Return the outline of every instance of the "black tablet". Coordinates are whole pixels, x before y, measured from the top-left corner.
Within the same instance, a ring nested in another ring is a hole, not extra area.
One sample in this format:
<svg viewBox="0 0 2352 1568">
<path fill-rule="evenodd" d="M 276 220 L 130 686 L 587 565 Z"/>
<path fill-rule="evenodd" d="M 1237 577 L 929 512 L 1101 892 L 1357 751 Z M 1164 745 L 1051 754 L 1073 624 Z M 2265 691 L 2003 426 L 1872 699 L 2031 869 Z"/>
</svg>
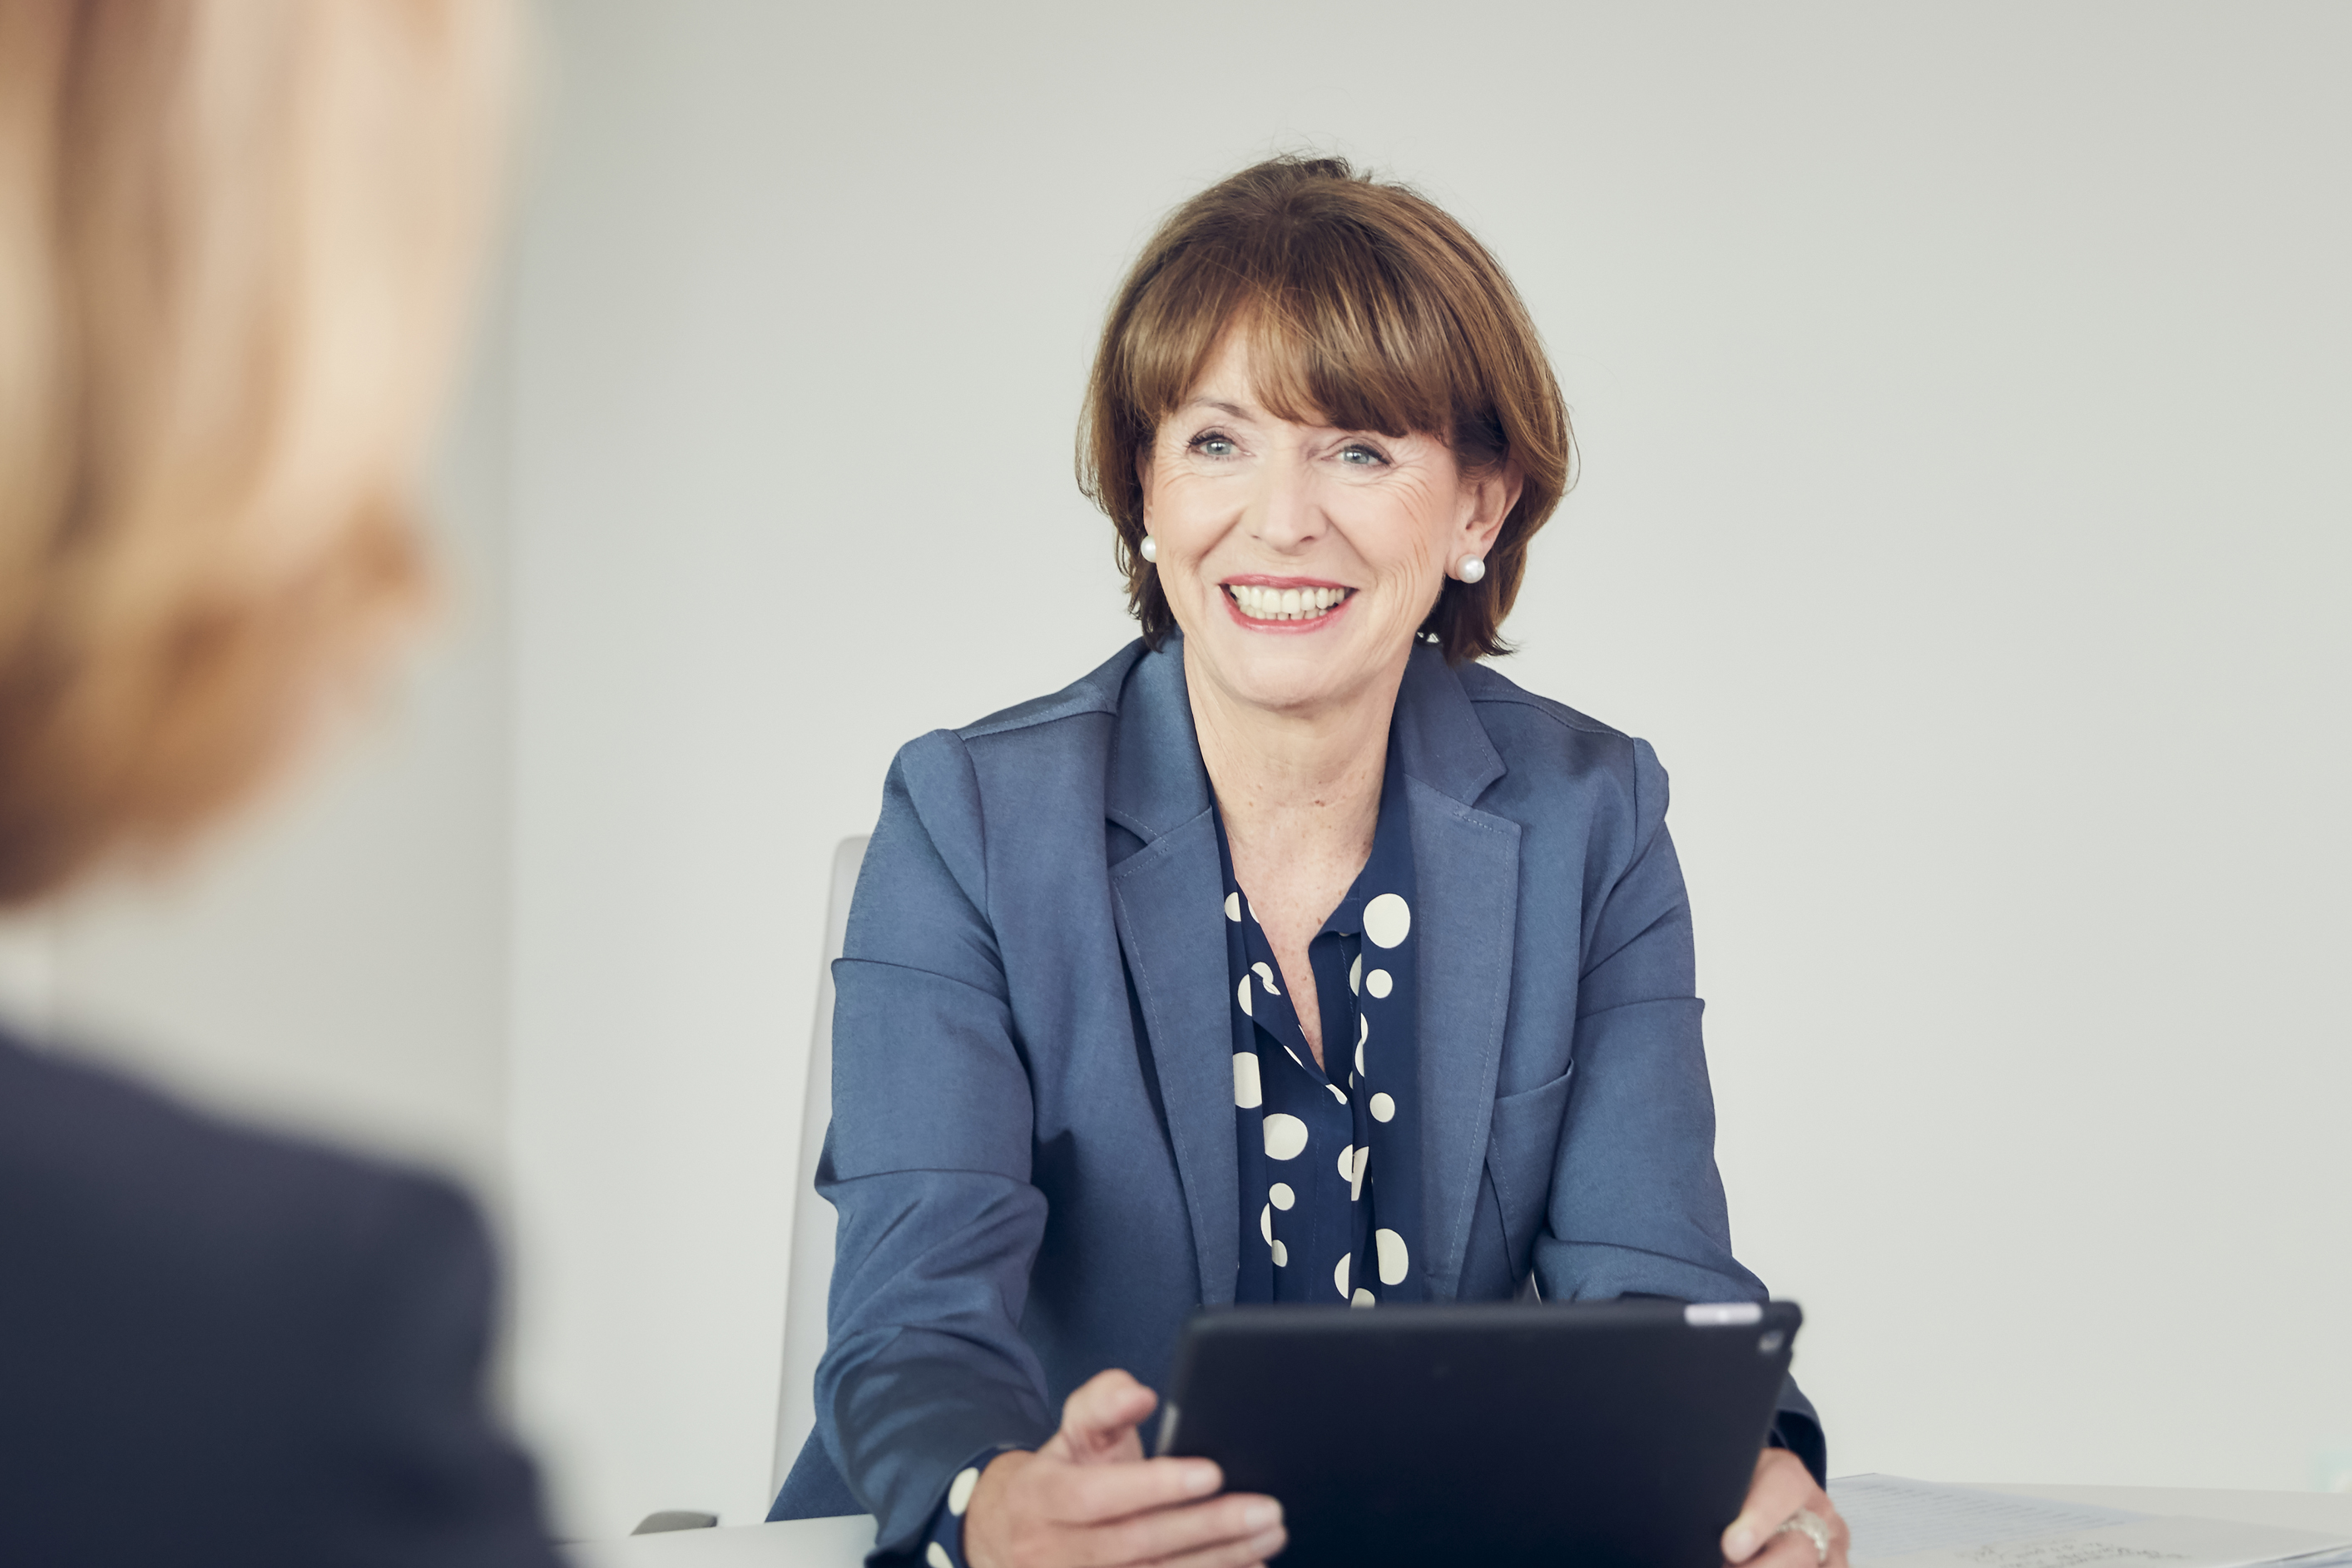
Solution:
<svg viewBox="0 0 2352 1568">
<path fill-rule="evenodd" d="M 1655 1299 L 1591 1303 L 1239 1307 L 1197 1312 L 1181 1338 L 1159 1432 L 1158 1452 L 1215 1458 L 1230 1490 L 1270 1494 L 1284 1504 L 1290 1540 L 1280 1568 L 1360 1568 L 1377 1563 L 1522 1563 L 1718 1568 L 1720 1533 L 1738 1514 L 1775 1411 L 1801 1313 L 1793 1302 L 1691 1305 Z"/>
</svg>

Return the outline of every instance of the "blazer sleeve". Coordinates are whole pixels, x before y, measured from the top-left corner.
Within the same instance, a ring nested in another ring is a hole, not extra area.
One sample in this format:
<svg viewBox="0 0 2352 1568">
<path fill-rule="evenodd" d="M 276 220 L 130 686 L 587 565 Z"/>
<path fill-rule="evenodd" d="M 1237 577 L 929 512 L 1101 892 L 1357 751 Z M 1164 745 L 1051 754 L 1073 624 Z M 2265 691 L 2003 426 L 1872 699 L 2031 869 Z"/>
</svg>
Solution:
<svg viewBox="0 0 2352 1568">
<path fill-rule="evenodd" d="M 1691 1301 L 1762 1300 L 1766 1288 L 1732 1253 L 1725 1194 L 1714 1156 L 1715 1114 L 1696 989 L 1693 926 L 1685 885 L 1665 822 L 1667 776 L 1647 742 L 1634 740 L 1633 749 L 1631 850 L 1585 923 L 1572 1057 L 1574 1073 L 1534 1266 L 1538 1286 L 1548 1300 L 1602 1299 L 1632 1293 Z M 1823 1440 L 1812 1407 L 1792 1381 L 1783 1390 L 1776 1436 L 1824 1476 Z"/>
<path fill-rule="evenodd" d="M 835 979 L 833 1114 L 816 1184 L 839 1215 L 826 1345 L 815 1387 L 819 1437 L 855 1496 L 877 1517 L 880 1552 L 914 1551 L 955 1469 L 992 1446 L 1036 1447 L 1055 1430 L 1042 1366 L 1017 1330 L 1047 1216 L 1045 1197 L 1031 1183 L 1034 1108 L 987 904 L 982 815 L 976 780 L 961 741 L 939 731 L 903 748 L 888 774 L 880 817 L 866 854 Z"/>
</svg>

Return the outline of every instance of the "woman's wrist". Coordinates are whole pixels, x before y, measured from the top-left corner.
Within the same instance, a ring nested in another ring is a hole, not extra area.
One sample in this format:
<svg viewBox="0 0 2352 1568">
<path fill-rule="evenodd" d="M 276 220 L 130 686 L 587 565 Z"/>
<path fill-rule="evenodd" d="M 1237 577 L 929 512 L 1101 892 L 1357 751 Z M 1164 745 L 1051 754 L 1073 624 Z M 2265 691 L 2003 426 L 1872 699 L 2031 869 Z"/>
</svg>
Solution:
<svg viewBox="0 0 2352 1568">
<path fill-rule="evenodd" d="M 1002 1521 L 1003 1494 L 1020 1470 L 1038 1458 L 1034 1451 L 1013 1448 L 1001 1453 L 983 1466 L 963 1514 L 964 1568 L 1013 1568 L 1002 1552 L 992 1527 Z"/>
</svg>

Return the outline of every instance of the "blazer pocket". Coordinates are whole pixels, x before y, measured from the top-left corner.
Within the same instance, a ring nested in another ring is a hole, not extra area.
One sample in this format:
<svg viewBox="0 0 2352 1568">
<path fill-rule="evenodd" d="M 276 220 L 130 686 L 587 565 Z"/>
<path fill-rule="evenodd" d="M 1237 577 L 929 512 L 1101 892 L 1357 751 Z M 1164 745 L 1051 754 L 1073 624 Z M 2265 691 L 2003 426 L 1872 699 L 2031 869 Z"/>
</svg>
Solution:
<svg viewBox="0 0 2352 1568">
<path fill-rule="evenodd" d="M 1497 1098 L 1494 1104 L 1486 1164 L 1500 1209 L 1507 1249 L 1515 1276 L 1524 1277 L 1536 1233 L 1546 1209 L 1574 1067 L 1537 1088 Z"/>
</svg>

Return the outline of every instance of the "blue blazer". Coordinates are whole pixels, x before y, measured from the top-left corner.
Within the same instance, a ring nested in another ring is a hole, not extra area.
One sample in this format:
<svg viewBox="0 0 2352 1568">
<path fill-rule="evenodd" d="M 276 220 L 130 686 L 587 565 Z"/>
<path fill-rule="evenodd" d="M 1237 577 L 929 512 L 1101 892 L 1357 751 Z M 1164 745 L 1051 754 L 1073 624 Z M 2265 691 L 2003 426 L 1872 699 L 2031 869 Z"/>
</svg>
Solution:
<svg viewBox="0 0 2352 1568">
<path fill-rule="evenodd" d="M 1210 788 L 1193 731 L 1179 639 L 1152 653 L 1138 642 L 1066 691 L 907 745 L 891 768 L 835 971 L 833 1117 L 816 1180 L 840 1218 L 814 1431 L 778 1499 L 773 1518 L 873 1511 L 884 1552 L 914 1545 L 954 1471 L 992 1443 L 1040 1444 L 1075 1385 L 1114 1365 L 1159 1388 L 1181 1323 L 1197 1306 L 1233 1301 L 1240 1232 L 1221 874 Z M 1529 1283 L 1558 1301 L 1647 1293 L 1693 1300 L 1761 1299 L 1764 1287 L 1733 1258 L 1718 1172 L 1686 892 L 1664 823 L 1667 779 L 1650 747 L 1475 664 L 1454 668 L 1423 644 L 1410 658 L 1394 716 L 1416 862 L 1425 1244 L 1418 1254 L 1433 1300 L 1512 1298 Z M 1809 1408 L 1791 1385 L 1781 1429 L 1801 1451 L 1820 1441 Z"/>
</svg>

